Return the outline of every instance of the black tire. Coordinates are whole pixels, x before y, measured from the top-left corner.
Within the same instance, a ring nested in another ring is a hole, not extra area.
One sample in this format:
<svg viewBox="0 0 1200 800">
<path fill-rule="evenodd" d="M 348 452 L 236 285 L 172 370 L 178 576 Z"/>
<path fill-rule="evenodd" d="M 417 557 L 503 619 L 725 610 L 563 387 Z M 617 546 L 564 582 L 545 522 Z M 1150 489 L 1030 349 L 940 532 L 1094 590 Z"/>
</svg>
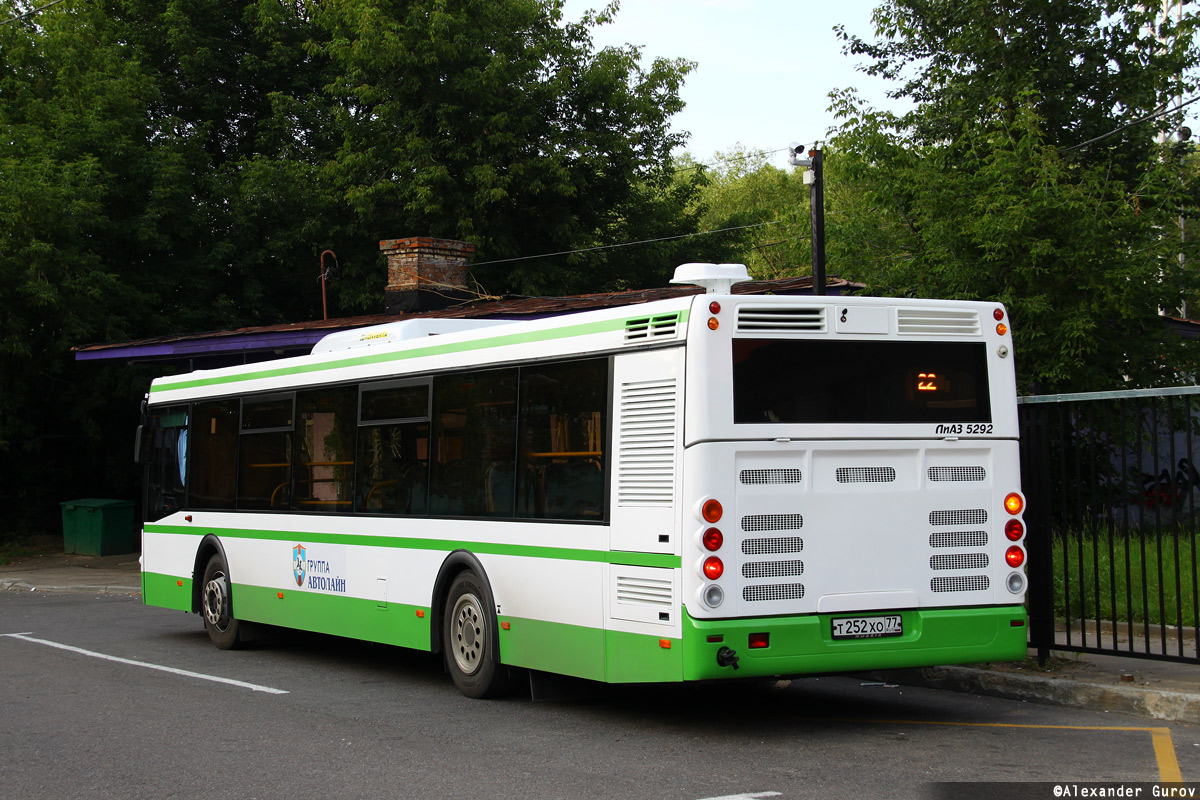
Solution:
<svg viewBox="0 0 1200 800">
<path fill-rule="evenodd" d="M 242 643 L 241 632 L 241 622 L 232 616 L 231 584 L 223 558 L 219 553 L 212 556 L 205 567 L 201 590 L 201 612 L 207 632 L 213 644 L 221 650 L 237 649 Z"/>
<path fill-rule="evenodd" d="M 447 668 L 457 688 L 466 696 L 479 699 L 500 696 L 511 692 L 515 682 L 512 670 L 498 662 L 493 650 L 493 638 L 496 622 L 487 600 L 489 596 L 484 583 L 474 572 L 465 571 L 458 574 L 452 582 L 443 611 L 443 647 Z"/>
</svg>

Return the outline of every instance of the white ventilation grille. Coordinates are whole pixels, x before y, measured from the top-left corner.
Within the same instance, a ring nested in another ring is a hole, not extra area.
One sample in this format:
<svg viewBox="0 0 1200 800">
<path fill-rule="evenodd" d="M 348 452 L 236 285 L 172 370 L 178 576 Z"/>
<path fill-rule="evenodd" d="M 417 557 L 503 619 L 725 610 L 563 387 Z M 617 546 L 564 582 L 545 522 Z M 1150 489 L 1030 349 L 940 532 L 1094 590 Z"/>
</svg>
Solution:
<svg viewBox="0 0 1200 800">
<path fill-rule="evenodd" d="M 744 554 L 751 555 L 776 554 L 798 553 L 803 551 L 804 547 L 803 539 L 799 537 L 773 537 L 771 538 L 754 538 L 744 539 L 741 545 L 741 549 Z"/>
<path fill-rule="evenodd" d="M 804 598 L 804 586 L 800 584 L 778 584 L 776 585 L 757 585 L 744 587 L 742 593 L 744 600 L 749 602 L 764 601 L 791 600 Z"/>
<path fill-rule="evenodd" d="M 625 334 L 624 339 L 626 343 L 643 343 L 651 340 L 675 338 L 679 317 L 679 312 L 674 313 L 627 320 L 625 324 Z"/>
<path fill-rule="evenodd" d="M 930 512 L 929 521 L 930 525 L 981 525 L 987 522 L 988 515 L 986 509 L 964 509 L 962 510 L 939 510 Z"/>
<path fill-rule="evenodd" d="M 769 514 L 765 515 L 752 515 L 742 516 L 741 527 L 743 531 L 789 530 L 799 529 L 803 527 L 803 517 L 799 514 Z"/>
<path fill-rule="evenodd" d="M 799 560 L 787 560 L 785 561 L 757 562 L 748 562 L 742 565 L 742 577 L 749 579 L 755 579 L 781 577 L 792 577 L 802 575 L 804 571 L 804 563 Z"/>
<path fill-rule="evenodd" d="M 930 481 L 961 482 L 978 482 L 986 480 L 986 469 L 981 466 L 934 466 L 928 468 L 928 476 Z"/>
<path fill-rule="evenodd" d="M 980 335 L 981 330 L 979 314 L 975 310 L 916 308 L 898 308 L 897 313 L 897 329 L 900 334 L 944 335 L 949 336 Z"/>
<path fill-rule="evenodd" d="M 946 576 L 933 578 L 930 585 L 933 592 L 950 592 L 983 591 L 990 587 L 990 581 L 987 575 L 973 575 L 969 576 Z"/>
<path fill-rule="evenodd" d="M 674 606 L 672 582 L 668 580 L 623 576 L 617 576 L 616 581 L 616 597 L 619 604 L 661 607 L 668 610 Z"/>
<path fill-rule="evenodd" d="M 677 380 L 671 379 L 625 383 L 620 387 L 617 505 L 627 507 L 669 507 L 673 504 L 677 405 Z"/>
<path fill-rule="evenodd" d="M 822 332 L 826 331 L 825 310 L 823 306 L 810 307 L 798 306 L 767 306 L 739 305 L 738 310 L 737 332 L 774 333 L 807 332 Z"/>
<path fill-rule="evenodd" d="M 897 475 L 896 470 L 891 467 L 842 467 L 836 469 L 836 480 L 840 483 L 862 483 L 895 482 Z"/>
<path fill-rule="evenodd" d="M 955 553 L 953 554 L 943 554 L 935 555 L 930 558 L 930 569 L 935 570 L 985 569 L 989 562 L 987 553 Z"/>
<path fill-rule="evenodd" d="M 934 548 L 951 548 L 982 547 L 986 545 L 988 537 L 986 531 L 959 531 L 955 532 L 935 532 L 930 534 L 929 545 Z"/>
<path fill-rule="evenodd" d="M 739 476 L 741 484 L 746 485 L 779 484 L 800 483 L 802 479 L 802 473 L 800 469 L 790 468 L 783 468 L 779 469 L 749 469 L 741 470 Z"/>
</svg>

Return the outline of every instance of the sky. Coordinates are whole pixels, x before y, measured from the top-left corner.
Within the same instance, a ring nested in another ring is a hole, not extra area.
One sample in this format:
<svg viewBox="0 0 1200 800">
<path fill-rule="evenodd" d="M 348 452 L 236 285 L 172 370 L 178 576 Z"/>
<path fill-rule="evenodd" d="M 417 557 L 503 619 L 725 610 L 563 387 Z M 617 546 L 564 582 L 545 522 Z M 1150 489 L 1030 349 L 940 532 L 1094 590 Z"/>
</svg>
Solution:
<svg viewBox="0 0 1200 800">
<path fill-rule="evenodd" d="M 623 0 L 615 21 L 592 32 L 597 47 L 629 43 L 642 46 L 644 59 L 681 57 L 698 64 L 687 77 L 681 94 L 688 107 L 674 118 L 674 128 L 692 133 L 687 149 L 698 161 L 711 162 L 714 155 L 739 144 L 751 150 L 785 150 L 792 141 L 808 144 L 823 137 L 836 122 L 829 110 L 831 90 L 853 87 L 875 107 L 903 109 L 885 96 L 887 85 L 854 69 L 862 59 L 844 54 L 832 27 L 839 24 L 863 38 L 874 38 L 870 17 L 875 0 L 842 0 L 835 2 L 764 0 Z M 577 21 L 588 9 L 601 9 L 604 0 L 565 0 L 564 17 Z M 786 166 L 787 151 L 770 156 L 773 164 Z"/>
<path fill-rule="evenodd" d="M 890 85 L 855 69 L 866 62 L 861 57 L 846 55 L 832 27 L 843 24 L 847 32 L 874 41 L 871 13 L 877 0 L 623 0 L 615 21 L 592 32 L 596 47 L 629 43 L 641 46 L 647 63 L 655 57 L 681 57 L 698 63 L 696 68 L 686 79 L 681 95 L 688 107 L 674 118 L 674 128 L 692 133 L 686 149 L 700 162 L 713 163 L 718 152 L 725 152 L 739 144 L 750 150 L 785 150 L 770 157 L 770 162 L 782 168 L 787 162 L 786 147 L 793 141 L 807 144 L 824 137 L 837 121 L 829 110 L 831 90 L 853 87 L 873 107 L 903 112 L 909 105 L 885 96 Z M 603 8 L 604 0 L 565 0 L 564 17 L 576 21 L 589 9 Z M 1187 124 L 1200 136 L 1195 104 Z"/>
</svg>

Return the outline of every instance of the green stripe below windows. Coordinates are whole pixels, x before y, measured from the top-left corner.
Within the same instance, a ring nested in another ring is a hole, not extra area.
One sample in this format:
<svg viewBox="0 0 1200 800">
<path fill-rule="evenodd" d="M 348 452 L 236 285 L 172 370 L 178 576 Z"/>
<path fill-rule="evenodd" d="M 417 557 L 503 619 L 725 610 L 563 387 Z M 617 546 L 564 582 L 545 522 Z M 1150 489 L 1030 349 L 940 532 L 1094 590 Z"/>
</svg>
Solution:
<svg viewBox="0 0 1200 800">
<path fill-rule="evenodd" d="M 222 537 L 275 541 L 299 541 L 315 543 L 449 552 L 463 550 L 478 554 L 591 562 L 662 568 L 680 568 L 682 560 L 680 556 L 648 553 L 592 550 L 442 539 L 416 538 L 401 538 L 361 534 L 322 533 L 306 531 L 278 531 L 237 528 L 200 528 L 155 524 L 146 524 L 143 529 L 148 533 L 194 536 L 198 538 L 210 533 Z"/>
<path fill-rule="evenodd" d="M 466 352 L 618 331 L 625 329 L 630 320 L 640 317 L 631 317 L 571 325 L 542 330 L 503 334 L 495 333 L 484 338 L 461 342 L 443 343 L 403 350 L 358 355 L 328 362 L 294 364 L 257 370 L 253 372 L 176 380 L 161 379 L 150 387 L 150 394 L 226 384 L 235 384 L 249 381 L 294 376 L 326 371 Z M 678 312 L 679 323 L 685 323 L 690 313 L 686 308 Z"/>
</svg>

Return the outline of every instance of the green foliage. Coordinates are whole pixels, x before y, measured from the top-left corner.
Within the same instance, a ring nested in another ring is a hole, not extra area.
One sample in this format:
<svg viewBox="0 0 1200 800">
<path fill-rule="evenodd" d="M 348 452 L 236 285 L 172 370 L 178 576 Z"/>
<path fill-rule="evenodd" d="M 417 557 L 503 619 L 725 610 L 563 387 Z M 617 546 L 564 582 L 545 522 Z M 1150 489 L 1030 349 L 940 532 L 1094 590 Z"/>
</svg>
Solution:
<svg viewBox="0 0 1200 800">
<path fill-rule="evenodd" d="M 318 254 L 335 250 L 340 270 L 328 287 L 332 315 L 381 310 L 385 273 L 376 243 L 383 238 L 421 234 L 465 239 L 479 246 L 477 277 L 494 293 L 594 291 L 662 282 L 663 266 L 650 259 L 685 256 L 696 249 L 687 239 L 634 253 L 602 250 L 541 262 L 508 259 L 699 230 L 694 198 L 704 179 L 677 180 L 668 155 L 683 139 L 668 129 L 690 63 L 660 59 L 645 69 L 632 46 L 592 52 L 590 30 L 614 11 L 565 24 L 559 0 L 297 0 L 73 0 L 0 27 L 0 299 L 0 456 L 11 472 L 3 481 L 23 507 L 45 520 L 57 513 L 51 501 L 71 494 L 129 492 L 125 466 L 110 471 L 97 454 L 119 452 L 124 464 L 133 413 L 148 376 L 114 367 L 85 381 L 68 353 L 73 344 L 315 318 L 320 312 Z M 113 441 L 100 445 L 91 432 L 109 422 L 126 408 Z M 18 0 L 0 0 L 5 19 L 28 9 Z"/>
<path fill-rule="evenodd" d="M 811 273 L 811 219 L 808 187 L 804 185 L 801 172 L 780 169 L 770 165 L 762 154 L 751 153 L 739 147 L 720 154 L 718 164 L 707 185 L 701 190 L 699 200 L 703 208 L 702 226 L 709 230 L 756 225 L 739 236 L 740 254 L 734 259 L 747 264 L 752 276 L 759 280 L 806 275 Z"/>
<path fill-rule="evenodd" d="M 1196 258 L 1196 244 L 1168 236 L 1188 198 L 1188 182 L 1178 160 L 1154 142 L 1154 126 L 1142 123 L 1084 148 L 1074 146 L 1153 111 L 1179 84 L 1175 70 L 1198 62 L 1197 45 L 1189 34 L 1151 48 L 1144 11 L 1134 2 L 1077 0 L 1008 5 L 888 0 L 875 13 L 882 44 L 869 45 L 852 37 L 848 49 L 877 59 L 867 70 L 894 78 L 912 72 L 895 92 L 918 103 L 913 111 L 900 117 L 866 108 L 852 92 L 837 93 L 833 101 L 845 124 L 832 143 L 827 181 L 855 199 L 828 217 L 830 271 L 867 282 L 875 292 L 900 295 L 999 300 L 1011 309 L 1022 392 L 1079 391 L 1176 383 L 1197 374 L 1197 352 L 1165 327 L 1159 309 L 1175 312 L 1196 291 L 1196 272 L 1179 266 Z M 1163 32 L 1187 34 L 1196 26 L 1194 13 Z"/>
</svg>

